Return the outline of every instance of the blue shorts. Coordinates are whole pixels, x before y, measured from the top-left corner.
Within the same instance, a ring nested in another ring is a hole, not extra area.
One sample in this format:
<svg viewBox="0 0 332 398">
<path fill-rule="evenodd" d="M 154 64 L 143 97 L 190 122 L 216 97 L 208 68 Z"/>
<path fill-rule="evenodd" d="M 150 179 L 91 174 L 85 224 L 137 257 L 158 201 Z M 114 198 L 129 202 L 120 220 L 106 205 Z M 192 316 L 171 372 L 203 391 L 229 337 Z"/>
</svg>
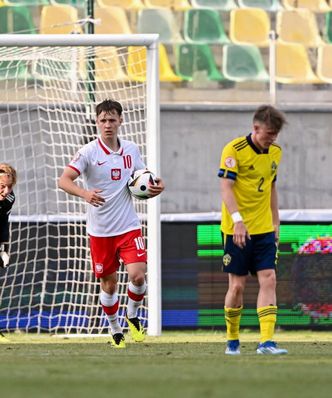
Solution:
<svg viewBox="0 0 332 398">
<path fill-rule="evenodd" d="M 246 239 L 246 246 L 242 249 L 234 244 L 233 239 L 233 235 L 223 235 L 224 246 L 223 265 L 223 271 L 241 276 L 249 275 L 248 274 L 256 275 L 258 271 L 266 269 L 275 269 L 277 262 L 277 246 L 275 240 L 275 233 L 273 232 L 261 234 L 253 235 L 252 234 L 251 239 Z"/>
</svg>

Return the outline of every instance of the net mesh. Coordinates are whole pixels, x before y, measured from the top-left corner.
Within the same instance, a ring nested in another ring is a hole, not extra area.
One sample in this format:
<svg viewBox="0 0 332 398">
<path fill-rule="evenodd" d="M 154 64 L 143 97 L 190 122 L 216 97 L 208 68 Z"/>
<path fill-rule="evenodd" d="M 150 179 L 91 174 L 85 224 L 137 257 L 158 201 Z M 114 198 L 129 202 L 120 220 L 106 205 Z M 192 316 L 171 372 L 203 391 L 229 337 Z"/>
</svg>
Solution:
<svg viewBox="0 0 332 398">
<path fill-rule="evenodd" d="M 121 128 L 120 137 L 134 141 L 139 147 L 144 161 L 146 161 L 146 53 L 139 47 L 29 47 L 23 48 L 0 48 L 0 85 L 1 89 L 0 106 L 0 159 L 16 168 L 18 172 L 18 183 L 14 190 L 16 198 L 11 217 L 11 266 L 5 271 L 0 271 L 0 329 L 76 333 L 103 333 L 108 331 L 108 323 L 101 310 L 99 303 L 99 284 L 91 272 L 90 256 L 85 227 L 86 204 L 80 199 L 60 191 L 56 185 L 58 177 L 80 147 L 95 137 L 94 110 L 96 103 L 108 98 L 120 101 L 124 109 L 124 122 Z M 127 276 L 122 266 L 119 271 L 120 321 L 125 328 L 124 309 L 127 298 Z M 143 232 L 147 238 L 145 201 L 137 201 L 136 206 L 143 224 Z M 138 315 L 146 322 L 147 308 L 145 302 Z M 79 185 L 84 183 L 78 179 Z"/>
</svg>

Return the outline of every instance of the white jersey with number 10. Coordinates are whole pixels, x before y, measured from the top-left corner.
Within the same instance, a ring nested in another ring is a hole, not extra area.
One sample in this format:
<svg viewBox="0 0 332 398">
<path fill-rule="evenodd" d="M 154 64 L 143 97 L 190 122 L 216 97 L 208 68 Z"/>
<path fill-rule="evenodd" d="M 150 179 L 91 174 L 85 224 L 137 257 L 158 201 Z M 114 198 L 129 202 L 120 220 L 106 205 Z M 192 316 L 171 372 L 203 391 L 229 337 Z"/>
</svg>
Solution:
<svg viewBox="0 0 332 398">
<path fill-rule="evenodd" d="M 116 152 L 114 152 L 99 138 L 83 146 L 77 153 L 68 166 L 83 176 L 88 190 L 99 189 L 103 192 L 99 194 L 105 199 L 105 203 L 99 207 L 95 207 L 89 204 L 87 214 L 87 233 L 93 236 L 116 236 L 135 229 L 140 229 L 141 225 L 135 210 L 131 195 L 127 187 L 127 182 L 134 171 L 146 168 L 143 162 L 138 148 L 136 144 L 130 141 L 119 139 L 120 149 Z"/>
</svg>

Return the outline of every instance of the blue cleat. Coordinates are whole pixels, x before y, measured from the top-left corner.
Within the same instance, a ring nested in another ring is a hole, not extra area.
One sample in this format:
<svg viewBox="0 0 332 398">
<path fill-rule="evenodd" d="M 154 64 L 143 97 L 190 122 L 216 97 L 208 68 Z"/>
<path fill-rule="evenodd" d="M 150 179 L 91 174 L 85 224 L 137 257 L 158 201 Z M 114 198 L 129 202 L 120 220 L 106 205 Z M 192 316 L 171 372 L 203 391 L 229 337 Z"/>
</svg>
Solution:
<svg viewBox="0 0 332 398">
<path fill-rule="evenodd" d="M 227 342 L 227 346 L 225 352 L 226 355 L 240 355 L 240 344 L 239 340 L 228 340 Z"/>
<path fill-rule="evenodd" d="M 259 344 L 256 351 L 258 353 L 256 354 L 265 355 L 284 355 L 288 353 L 288 352 L 286 349 L 278 348 L 276 343 L 272 341 L 267 341 L 263 343 L 261 343 Z"/>
</svg>

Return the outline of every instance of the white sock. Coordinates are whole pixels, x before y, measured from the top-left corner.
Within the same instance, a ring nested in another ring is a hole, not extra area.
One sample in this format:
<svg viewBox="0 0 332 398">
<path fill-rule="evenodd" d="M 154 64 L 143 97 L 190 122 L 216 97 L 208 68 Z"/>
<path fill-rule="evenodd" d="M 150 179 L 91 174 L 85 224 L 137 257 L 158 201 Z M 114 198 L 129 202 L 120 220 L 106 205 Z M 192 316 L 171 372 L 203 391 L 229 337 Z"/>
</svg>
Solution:
<svg viewBox="0 0 332 398">
<path fill-rule="evenodd" d="M 123 333 L 123 332 L 118 320 L 118 310 L 112 314 L 108 314 L 106 311 L 110 308 L 116 306 L 114 305 L 118 305 L 118 296 L 116 292 L 112 295 L 111 295 L 101 290 L 100 295 L 100 301 L 106 314 L 109 321 L 112 336 L 113 335 L 117 333 Z"/>
<path fill-rule="evenodd" d="M 138 309 L 142 303 L 144 297 L 140 300 L 139 301 L 135 300 L 128 295 L 127 311 L 127 315 L 128 319 L 137 317 L 137 313 Z M 138 286 L 135 285 L 130 281 L 128 285 L 128 291 L 129 291 L 135 295 L 140 296 L 144 296 L 144 294 L 146 290 L 146 285 L 145 280 L 143 284 L 144 285 Z"/>
</svg>

